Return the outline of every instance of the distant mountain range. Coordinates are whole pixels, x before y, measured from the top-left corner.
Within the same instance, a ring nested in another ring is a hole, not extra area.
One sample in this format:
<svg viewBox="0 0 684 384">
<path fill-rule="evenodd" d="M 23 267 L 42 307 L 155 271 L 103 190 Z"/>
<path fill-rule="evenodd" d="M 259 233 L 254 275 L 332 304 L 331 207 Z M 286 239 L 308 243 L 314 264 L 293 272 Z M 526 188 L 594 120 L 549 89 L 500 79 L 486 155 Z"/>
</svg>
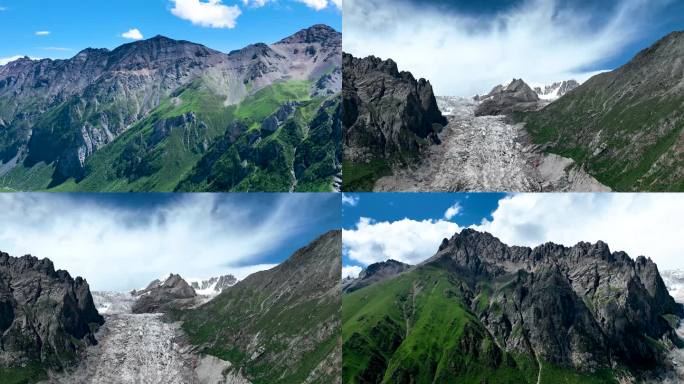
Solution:
<svg viewBox="0 0 684 384">
<path fill-rule="evenodd" d="M 194 43 L 159 37 L 123 45 L 111 51 L 104 49 L 87 49 L 68 60 L 34 60 L 23 58 L 0 67 L 0 187 L 9 190 L 110 191 L 328 191 L 334 189 L 341 167 L 339 94 L 341 90 L 341 34 L 326 25 L 316 25 L 270 45 L 259 43 L 225 54 Z"/>
<path fill-rule="evenodd" d="M 623 252 L 611 252 L 605 243 L 580 243 L 570 248 L 550 243 L 533 248 L 507 246 L 491 235 L 467 229 L 443 241 L 435 255 L 419 265 L 411 267 L 392 262 L 369 266 L 356 282 L 362 288 L 343 295 L 343 374 L 345 383 L 432 383 L 436 382 L 495 383 L 630 383 L 663 377 L 675 371 L 667 353 L 682 342 L 674 331 L 684 314 L 684 307 L 670 296 L 655 264 L 644 256 L 633 260 Z"/>
</svg>

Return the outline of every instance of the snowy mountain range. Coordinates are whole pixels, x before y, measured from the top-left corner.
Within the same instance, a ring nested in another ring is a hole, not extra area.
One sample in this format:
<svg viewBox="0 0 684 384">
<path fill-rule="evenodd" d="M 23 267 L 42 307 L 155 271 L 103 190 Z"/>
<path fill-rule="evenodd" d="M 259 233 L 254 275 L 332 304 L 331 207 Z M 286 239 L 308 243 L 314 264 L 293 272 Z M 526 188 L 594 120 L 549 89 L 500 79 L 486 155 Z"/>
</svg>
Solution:
<svg viewBox="0 0 684 384">
<path fill-rule="evenodd" d="M 576 88 L 580 85 L 577 81 L 573 80 L 566 80 L 568 81 L 556 82 L 550 85 L 547 85 L 542 88 L 541 86 L 536 86 L 532 88 L 538 95 L 540 99 L 544 100 L 553 101 L 557 99 Z"/>
<path fill-rule="evenodd" d="M 684 270 L 667 270 L 661 272 L 661 276 L 671 296 L 679 303 L 684 303 Z"/>
<path fill-rule="evenodd" d="M 150 295 L 161 290 L 175 289 L 180 285 L 186 287 L 188 291 L 186 296 L 197 297 L 200 303 L 208 301 L 219 294 L 224 290 L 236 284 L 239 280 L 232 275 L 226 275 L 217 277 L 184 279 L 179 276 L 173 274 L 169 274 L 158 279 L 153 280 L 147 287 L 129 292 L 97 291 L 92 292 L 93 300 L 99 313 L 104 315 L 123 314 L 131 313 L 134 306 L 141 296 Z"/>
</svg>

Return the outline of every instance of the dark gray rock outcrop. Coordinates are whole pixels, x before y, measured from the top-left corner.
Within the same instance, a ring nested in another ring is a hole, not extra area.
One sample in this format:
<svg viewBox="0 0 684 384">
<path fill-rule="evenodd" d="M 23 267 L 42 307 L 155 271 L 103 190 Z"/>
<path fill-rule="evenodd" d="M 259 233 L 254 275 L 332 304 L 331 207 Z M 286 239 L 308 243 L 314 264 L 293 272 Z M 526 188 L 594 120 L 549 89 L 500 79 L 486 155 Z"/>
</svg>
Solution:
<svg viewBox="0 0 684 384">
<path fill-rule="evenodd" d="M 362 288 L 369 285 L 388 279 L 408 270 L 413 266 L 391 259 L 384 262 L 375 263 L 368 266 L 359 274 L 358 278 L 348 280 L 343 283 L 343 292 L 348 293 Z"/>
<path fill-rule="evenodd" d="M 171 309 L 184 308 L 195 304 L 197 295 L 194 289 L 180 275 L 172 274 L 163 280 L 155 280 L 148 285 L 145 289 L 131 292 L 136 299 L 132 307 L 132 313 L 162 313 Z"/>
<path fill-rule="evenodd" d="M 408 72 L 399 72 L 396 63 L 390 59 L 384 61 L 376 57 L 356 58 L 346 52 L 343 56 L 343 139 L 345 161 L 354 162 L 363 162 L 375 159 L 403 160 L 403 158 L 417 155 L 423 146 L 439 142 L 437 133 L 447 122 L 439 110 L 430 83 L 424 79 L 417 80 Z"/>
<path fill-rule="evenodd" d="M 439 252 L 425 263 L 440 266 L 454 272 L 470 283 L 463 286 L 464 297 L 474 300 L 483 286 L 474 282 L 496 287 L 484 308 L 477 309 L 482 322 L 507 350 L 538 357 L 554 364 L 592 371 L 599 369 L 626 366 L 636 370 L 657 368 L 664 363 L 664 348 L 653 340 L 661 340 L 676 346 L 682 344 L 669 322 L 665 320 L 667 316 L 684 317 L 684 308 L 671 298 L 654 262 L 642 256 L 633 261 L 625 252 L 611 252 L 605 243 L 580 243 L 570 248 L 550 243 L 533 248 L 507 246 L 491 235 L 467 229 L 442 243 Z"/>
<path fill-rule="evenodd" d="M 535 91 L 521 79 L 514 79 L 511 83 L 505 86 L 501 85 L 496 86 L 489 94 L 478 98 L 480 104 L 475 112 L 475 116 L 498 115 L 506 115 L 517 112 L 539 109 L 539 97 Z"/>
<path fill-rule="evenodd" d="M 105 322 L 96 309 L 87 282 L 80 277 L 74 279 L 66 271 L 54 269 L 54 265 L 50 260 L 27 256 L 16 258 L 0 251 L 0 367 L 15 367 L 24 366 L 29 363 L 38 363 L 48 369 L 60 369 L 68 366 L 85 345 L 96 343 L 92 333 Z"/>
</svg>

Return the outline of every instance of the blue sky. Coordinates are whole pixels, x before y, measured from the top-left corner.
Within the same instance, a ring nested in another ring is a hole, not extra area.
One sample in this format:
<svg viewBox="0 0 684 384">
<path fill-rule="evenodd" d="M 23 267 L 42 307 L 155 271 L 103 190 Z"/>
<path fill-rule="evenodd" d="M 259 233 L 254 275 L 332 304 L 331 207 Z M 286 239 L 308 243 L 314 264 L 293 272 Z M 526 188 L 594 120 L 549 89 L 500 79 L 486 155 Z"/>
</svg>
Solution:
<svg viewBox="0 0 684 384">
<path fill-rule="evenodd" d="M 632 258 L 642 255 L 652 258 L 662 270 L 684 268 L 684 262 L 681 258 L 681 240 L 684 236 L 684 228 L 681 224 L 681 218 L 684 214 L 684 194 L 582 194 L 578 193 L 558 194 L 426 193 L 373 193 L 369 194 L 343 194 L 343 275 L 354 275 L 371 263 L 393 259 L 414 265 L 434 255 L 441 241 L 468 227 L 491 233 L 507 244 L 532 247 L 548 242 L 572 246 L 581 241 L 595 242 L 601 240 L 609 244 L 613 251 L 626 251 Z"/>
<path fill-rule="evenodd" d="M 494 85 L 520 77 L 535 86 L 572 78 L 583 81 L 600 71 L 611 70 L 624 64 L 636 54 L 670 32 L 684 29 L 684 0 L 504 0 L 349 0 L 344 3 L 345 25 L 344 50 L 359 56 L 374 55 L 395 60 L 401 69 L 410 71 L 431 81 L 437 93 L 441 95 L 471 96 L 488 92 Z"/>
<path fill-rule="evenodd" d="M 246 6 L 244 0 L 99 0 L 95 1 L 75 0 L 46 1 L 42 0 L 0 0 L 0 33 L 2 40 L 0 47 L 0 58 L 5 58 L 24 55 L 40 58 L 69 58 L 81 50 L 90 47 L 111 49 L 133 40 L 122 37 L 124 33 L 136 28 L 145 39 L 158 35 L 200 43 L 215 49 L 226 52 L 257 42 L 273 43 L 301 29 L 320 22 L 341 31 L 341 10 L 330 0 L 249 0 Z"/>
<path fill-rule="evenodd" d="M 204 278 L 231 273 L 241 278 L 259 270 L 268 269 L 285 260 L 295 251 L 329 230 L 340 228 L 340 197 L 334 194 L 302 194 L 233 193 L 225 194 L 0 194 L 0 207 L 5 221 L 13 224 L 0 227 L 0 250 L 15 256 L 28 254 L 51 259 L 57 267 L 87 279 L 94 290 L 127 290 L 144 286 L 154 279 L 169 273 L 178 273 L 187 278 Z"/>
</svg>

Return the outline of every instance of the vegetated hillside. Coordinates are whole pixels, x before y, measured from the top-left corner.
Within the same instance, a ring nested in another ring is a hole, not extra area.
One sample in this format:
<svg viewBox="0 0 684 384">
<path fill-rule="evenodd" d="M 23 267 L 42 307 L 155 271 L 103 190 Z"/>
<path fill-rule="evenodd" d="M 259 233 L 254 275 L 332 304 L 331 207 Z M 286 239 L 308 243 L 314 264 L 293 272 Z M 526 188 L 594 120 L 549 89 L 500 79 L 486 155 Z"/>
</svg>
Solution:
<svg viewBox="0 0 684 384">
<path fill-rule="evenodd" d="M 199 352 L 214 356 L 232 363 L 232 370 L 256 384 L 295 383 L 340 383 L 340 321 L 341 231 L 330 231 L 296 252 L 286 261 L 271 270 L 255 273 L 226 290 L 205 305 L 188 312 L 180 312 L 184 329 L 192 343 L 197 345 Z"/>
<path fill-rule="evenodd" d="M 423 146 L 440 142 L 436 134 L 448 122 L 439 111 L 430 83 L 424 79 L 417 80 L 408 72 L 399 72 L 396 63 L 390 59 L 384 61 L 375 57 L 357 58 L 345 53 L 343 57 L 343 148 L 344 154 L 343 189 L 349 191 L 371 191 L 377 178 L 391 173 L 391 168 L 396 165 L 403 165 L 418 157 Z"/>
<path fill-rule="evenodd" d="M 340 151 L 331 137 L 323 143 L 317 135 L 322 123 L 313 121 L 319 114 L 329 110 L 341 91 L 341 34 L 324 25 L 316 25 L 271 45 L 257 44 L 226 54 L 193 43 L 160 37 L 124 45 L 112 51 L 88 49 L 68 60 L 19 60 L 0 67 L 0 186 L 14 190 L 107 191 L 252 190 L 284 191 L 295 190 L 330 190 L 341 169 Z M 299 149 L 305 153 L 316 152 L 308 158 L 296 158 Z"/>
<path fill-rule="evenodd" d="M 605 243 L 580 243 L 571 248 L 549 243 L 534 248 L 510 247 L 488 234 L 466 229 L 449 240 L 445 239 L 435 256 L 414 268 L 343 296 L 343 379 L 345 383 L 570 383 L 607 383 L 634 382 L 672 369 L 665 357 L 671 347 L 682 344 L 673 328 L 684 315 L 684 309 L 670 297 L 654 263 L 642 256 L 633 261 L 623 252 L 611 252 Z"/>
<path fill-rule="evenodd" d="M 16 258 L 0 251 L 0 382 L 9 384 L 30 383 L 45 378 L 47 370 L 61 370 L 74 364 L 78 355 L 86 346 L 96 343 L 93 333 L 105 321 L 96 310 L 87 282 L 79 277 L 73 279 L 67 271 L 55 270 L 51 261 L 47 259 L 40 260 L 31 256 Z"/>
<path fill-rule="evenodd" d="M 597 75 L 540 111 L 526 116 L 527 128 L 537 143 L 545 144 L 548 151 L 572 158 L 600 182 L 618 191 L 684 191 L 684 32 L 674 32 L 641 52 L 627 64 L 614 71 Z"/>
</svg>

